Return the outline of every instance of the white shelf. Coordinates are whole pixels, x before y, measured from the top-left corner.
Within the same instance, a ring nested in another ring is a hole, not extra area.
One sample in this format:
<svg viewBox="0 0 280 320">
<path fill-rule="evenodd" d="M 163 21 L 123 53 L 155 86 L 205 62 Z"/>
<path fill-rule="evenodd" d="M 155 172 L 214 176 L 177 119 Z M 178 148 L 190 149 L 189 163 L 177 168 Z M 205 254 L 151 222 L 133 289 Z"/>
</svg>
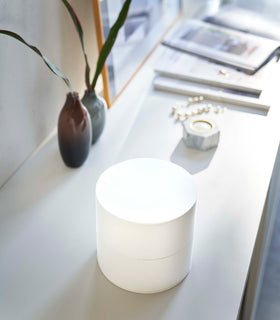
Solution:
<svg viewBox="0 0 280 320">
<path fill-rule="evenodd" d="M 185 148 L 181 140 L 181 125 L 174 122 L 170 115 L 171 106 L 183 97 L 154 91 L 151 86 L 153 75 L 153 65 L 161 54 L 156 50 L 109 112 L 105 133 L 94 147 L 84 167 L 76 170 L 65 168 L 59 154 L 56 135 L 52 136 L 40 150 L 32 156 L 0 191 L 0 318 L 11 320 L 17 319 L 102 320 L 140 320 L 147 319 L 178 320 L 187 318 L 198 320 L 236 319 L 243 291 L 276 155 L 280 136 L 277 81 L 271 81 L 266 95 L 274 95 L 274 102 L 268 115 L 247 112 L 239 107 L 229 109 L 222 115 L 217 115 L 215 119 L 221 130 L 221 141 L 217 149 L 205 153 Z M 184 167 L 193 174 L 198 187 L 198 201 L 196 217 L 192 273 L 178 286 L 161 294 L 141 295 L 125 292 L 111 284 L 101 273 L 96 263 L 95 216 L 95 184 L 101 172 L 115 162 L 141 156 L 158 158 L 172 161 Z M 275 76 L 280 70 L 275 70 Z"/>
</svg>

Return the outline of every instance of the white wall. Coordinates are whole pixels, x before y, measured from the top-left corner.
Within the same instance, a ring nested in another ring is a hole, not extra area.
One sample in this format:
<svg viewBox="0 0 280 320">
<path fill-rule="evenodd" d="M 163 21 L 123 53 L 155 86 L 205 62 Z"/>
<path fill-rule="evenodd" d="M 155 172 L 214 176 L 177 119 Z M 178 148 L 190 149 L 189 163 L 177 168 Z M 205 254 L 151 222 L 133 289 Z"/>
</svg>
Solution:
<svg viewBox="0 0 280 320">
<path fill-rule="evenodd" d="M 60 110 L 63 106 L 68 89 L 62 80 L 56 77 L 36 54 L 22 44 L 13 39 L 0 34 L 0 187 L 51 131 L 55 128 Z M 9 29 L 18 33 L 28 42 L 36 46 L 55 64 L 60 68 L 70 80 L 74 90 L 83 93 L 84 87 L 84 61 L 79 40 L 69 15 L 60 0 L 0 0 L 0 29 Z M 80 19 L 84 29 L 86 46 L 93 73 L 97 57 L 97 48 L 91 0 L 70 0 Z"/>
</svg>

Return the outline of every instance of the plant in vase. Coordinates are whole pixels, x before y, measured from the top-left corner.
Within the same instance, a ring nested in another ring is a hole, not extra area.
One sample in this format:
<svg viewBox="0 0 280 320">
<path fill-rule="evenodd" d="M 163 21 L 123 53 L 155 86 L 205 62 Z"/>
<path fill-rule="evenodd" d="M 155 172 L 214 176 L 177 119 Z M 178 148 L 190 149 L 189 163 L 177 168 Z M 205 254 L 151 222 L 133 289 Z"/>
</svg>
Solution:
<svg viewBox="0 0 280 320">
<path fill-rule="evenodd" d="M 106 60 L 115 42 L 119 30 L 123 25 L 127 16 L 128 11 L 130 6 L 131 0 L 126 0 L 123 5 L 118 17 L 116 21 L 112 27 L 104 44 L 100 52 L 96 67 L 94 76 L 92 82 L 90 82 L 90 68 L 85 50 L 84 41 L 83 31 L 79 20 L 74 10 L 67 0 L 61 0 L 67 9 L 73 21 L 79 36 L 85 60 L 86 67 L 85 70 L 85 77 L 86 89 L 83 97 L 82 102 L 87 109 L 90 115 L 92 126 L 92 144 L 95 143 L 102 133 L 105 125 L 107 105 L 104 99 L 97 95 L 95 89 L 97 80 L 102 70 Z"/>
<path fill-rule="evenodd" d="M 15 33 L 8 30 L 0 30 L 0 33 L 11 37 L 21 42 L 38 54 L 42 58 L 44 62 L 53 73 L 63 79 L 70 91 L 67 95 L 66 101 L 60 113 L 58 123 L 58 139 L 60 152 L 65 164 L 70 167 L 80 167 L 84 162 L 89 154 L 91 143 L 92 135 L 91 122 L 89 114 L 86 108 L 82 105 L 77 92 L 73 92 L 71 84 L 67 77 L 62 74 L 58 68 L 54 65 L 44 56 L 42 54 L 39 49 L 34 46 L 27 43 L 22 37 Z"/>
</svg>

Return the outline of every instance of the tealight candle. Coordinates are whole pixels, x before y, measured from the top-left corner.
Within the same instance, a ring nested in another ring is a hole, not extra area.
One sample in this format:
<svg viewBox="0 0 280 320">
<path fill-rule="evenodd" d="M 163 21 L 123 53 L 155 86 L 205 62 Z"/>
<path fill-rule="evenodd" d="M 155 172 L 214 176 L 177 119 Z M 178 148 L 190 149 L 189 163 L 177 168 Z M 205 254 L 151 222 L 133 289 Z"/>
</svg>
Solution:
<svg viewBox="0 0 280 320">
<path fill-rule="evenodd" d="M 199 119 L 201 120 L 196 120 L 192 121 L 190 125 L 191 127 L 194 131 L 203 133 L 210 132 L 212 130 L 213 126 L 214 125 L 210 122 L 206 120 L 203 120 Z"/>
</svg>

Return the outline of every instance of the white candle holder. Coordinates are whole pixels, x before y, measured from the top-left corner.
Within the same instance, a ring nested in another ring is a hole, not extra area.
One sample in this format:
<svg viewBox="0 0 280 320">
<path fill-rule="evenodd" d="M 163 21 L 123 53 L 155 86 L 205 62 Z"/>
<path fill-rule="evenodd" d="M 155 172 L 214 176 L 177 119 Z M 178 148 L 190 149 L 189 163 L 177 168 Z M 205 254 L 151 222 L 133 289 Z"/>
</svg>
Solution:
<svg viewBox="0 0 280 320">
<path fill-rule="evenodd" d="M 220 132 L 217 126 L 213 120 L 205 117 L 194 117 L 187 120 L 186 122 L 182 123 L 183 127 L 183 139 L 187 147 L 193 148 L 204 151 L 213 148 L 217 146 L 219 142 Z"/>
</svg>

